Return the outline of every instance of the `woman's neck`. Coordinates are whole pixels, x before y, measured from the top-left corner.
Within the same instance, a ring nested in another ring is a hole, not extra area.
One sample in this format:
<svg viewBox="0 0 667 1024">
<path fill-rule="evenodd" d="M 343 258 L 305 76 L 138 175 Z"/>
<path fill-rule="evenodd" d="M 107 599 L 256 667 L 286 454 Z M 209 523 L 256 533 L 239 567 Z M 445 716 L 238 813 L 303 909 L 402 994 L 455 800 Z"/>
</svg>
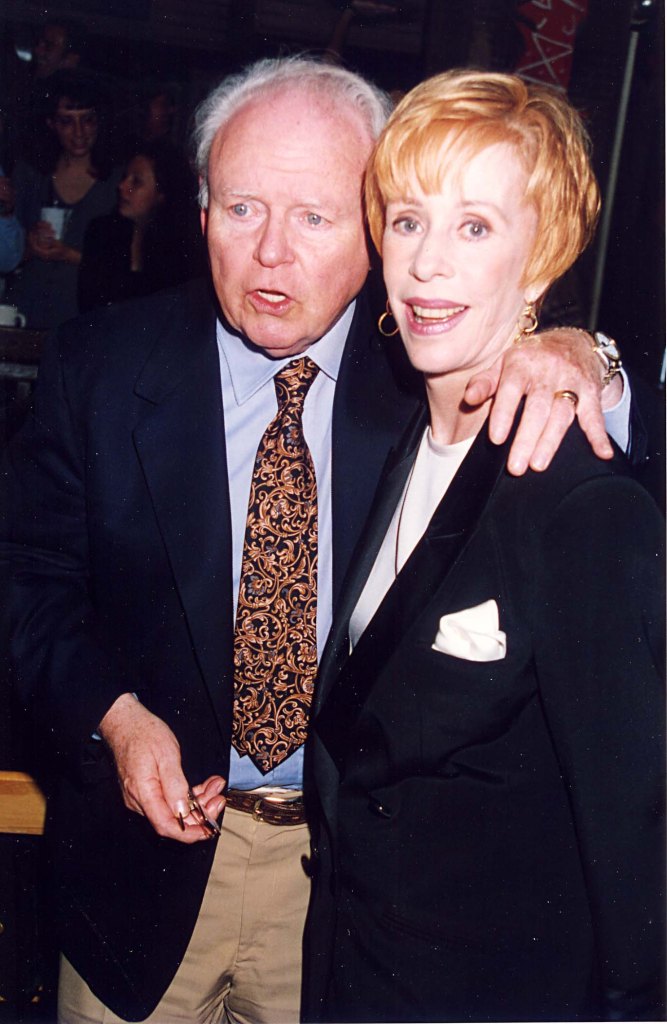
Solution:
<svg viewBox="0 0 667 1024">
<path fill-rule="evenodd" d="M 426 376 L 425 383 L 429 408 L 431 432 L 434 440 L 439 444 L 450 445 L 474 436 L 478 433 L 489 415 L 491 404 L 490 399 L 479 406 L 471 406 L 466 404 L 463 397 L 468 378 L 455 381 L 451 379 L 456 374 L 447 374 L 440 376 Z"/>
<path fill-rule="evenodd" d="M 56 164 L 55 177 L 59 174 L 68 175 L 82 175 L 87 174 L 93 176 L 90 154 L 87 153 L 79 157 L 70 155 L 66 153 L 60 153 Z"/>
<path fill-rule="evenodd" d="M 71 157 L 66 154 L 61 154 L 58 160 L 52 177 L 56 191 L 63 201 L 70 204 L 78 202 L 90 189 L 96 180 L 92 169 L 89 153 L 81 157 Z"/>
</svg>

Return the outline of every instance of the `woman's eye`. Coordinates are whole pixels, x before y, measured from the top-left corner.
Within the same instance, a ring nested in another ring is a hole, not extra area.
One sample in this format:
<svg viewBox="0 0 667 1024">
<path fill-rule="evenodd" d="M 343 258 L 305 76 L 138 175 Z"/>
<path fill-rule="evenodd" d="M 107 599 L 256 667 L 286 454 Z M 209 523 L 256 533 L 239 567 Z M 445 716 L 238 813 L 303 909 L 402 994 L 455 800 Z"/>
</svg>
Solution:
<svg viewBox="0 0 667 1024">
<path fill-rule="evenodd" d="M 394 220 L 392 225 L 394 229 L 400 233 L 406 234 L 410 234 L 414 233 L 418 230 L 419 226 L 418 222 L 414 218 L 408 217 L 401 217 Z"/>
<path fill-rule="evenodd" d="M 467 236 L 474 239 L 484 237 L 489 231 L 488 227 L 484 222 L 477 220 L 472 220 L 464 223 L 464 230 Z"/>
</svg>

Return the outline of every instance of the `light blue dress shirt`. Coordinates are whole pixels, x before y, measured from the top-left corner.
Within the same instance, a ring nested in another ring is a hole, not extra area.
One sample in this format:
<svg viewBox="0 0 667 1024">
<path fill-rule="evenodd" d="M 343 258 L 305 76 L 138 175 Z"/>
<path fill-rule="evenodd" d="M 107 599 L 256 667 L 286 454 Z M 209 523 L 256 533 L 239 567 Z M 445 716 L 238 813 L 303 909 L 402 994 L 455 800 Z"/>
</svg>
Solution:
<svg viewBox="0 0 667 1024">
<path fill-rule="evenodd" d="M 276 360 L 228 332 L 218 322 L 217 335 L 220 364 L 231 515 L 234 616 L 236 612 L 248 503 L 254 459 L 261 437 L 278 410 L 273 376 L 295 357 Z M 314 463 L 318 495 L 318 570 L 317 645 L 320 658 L 331 625 L 332 613 L 332 518 L 331 495 L 331 435 L 334 392 L 343 351 L 354 312 L 353 302 L 330 331 L 307 350 L 307 355 L 321 368 L 305 399 L 303 415 L 304 435 Z M 231 788 L 250 789 L 265 785 L 302 789 L 303 749 L 298 750 L 269 773 L 263 776 L 247 756 L 240 757 L 232 746 L 229 784 Z"/>
</svg>

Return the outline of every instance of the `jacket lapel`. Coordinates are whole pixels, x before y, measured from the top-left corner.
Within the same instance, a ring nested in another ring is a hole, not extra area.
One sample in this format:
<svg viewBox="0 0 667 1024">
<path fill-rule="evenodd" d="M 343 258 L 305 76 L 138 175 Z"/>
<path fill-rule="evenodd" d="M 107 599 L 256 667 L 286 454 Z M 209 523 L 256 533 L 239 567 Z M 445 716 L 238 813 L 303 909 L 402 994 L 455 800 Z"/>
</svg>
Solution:
<svg viewBox="0 0 667 1024">
<path fill-rule="evenodd" d="M 424 407 L 420 405 L 399 448 L 390 450 L 385 463 L 380 486 L 371 507 L 368 519 L 350 563 L 335 610 L 332 629 L 320 668 L 314 709 L 321 707 L 336 675 L 336 668 L 349 650 L 348 626 L 350 618 L 369 575 L 390 523 L 411 469 L 419 442 L 427 423 L 427 415 Z"/>
<path fill-rule="evenodd" d="M 332 431 L 333 598 L 335 612 L 342 590 L 342 585 L 369 511 L 388 453 L 398 442 L 421 400 L 422 383 L 405 359 L 402 345 L 398 341 L 389 342 L 378 337 L 367 288 L 360 294 L 341 363 L 335 394 Z"/>
<path fill-rule="evenodd" d="M 340 761 L 344 753 L 344 740 L 382 669 L 399 645 L 407 631 L 443 584 L 474 532 L 499 479 L 504 473 L 510 442 L 497 447 L 489 441 L 487 430 L 483 428 L 436 511 L 425 533 L 400 572 L 359 641 L 352 656 L 348 656 L 345 647 L 349 618 L 369 572 L 368 558 L 364 560 L 363 570 L 351 580 L 349 597 L 343 603 L 348 618 L 337 626 L 338 654 L 325 675 L 324 702 L 317 721 L 317 731 L 335 761 Z M 398 483 L 408 475 L 403 463 L 412 464 L 415 450 L 413 437 L 412 454 L 400 464 L 404 468 L 399 473 L 389 474 L 376 503 L 375 521 L 369 524 L 370 541 L 377 552 L 383 536 L 382 525 L 389 523 L 402 489 Z"/>
<path fill-rule="evenodd" d="M 215 313 L 210 303 L 201 301 L 175 307 L 173 318 L 153 349 L 135 386 L 135 393 L 146 401 L 145 415 L 134 431 L 135 448 L 141 463 L 199 664 L 224 737 L 230 729 L 230 674 L 232 659 L 231 529 L 218 353 L 215 338 Z"/>
</svg>

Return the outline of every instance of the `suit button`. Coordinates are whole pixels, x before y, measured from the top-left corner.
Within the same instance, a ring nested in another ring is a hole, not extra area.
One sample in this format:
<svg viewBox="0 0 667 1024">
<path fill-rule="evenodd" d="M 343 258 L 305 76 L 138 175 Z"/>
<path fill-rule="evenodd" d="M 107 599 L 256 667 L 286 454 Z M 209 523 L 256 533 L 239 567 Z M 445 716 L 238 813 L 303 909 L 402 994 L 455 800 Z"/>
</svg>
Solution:
<svg viewBox="0 0 667 1024">
<path fill-rule="evenodd" d="M 368 805 L 370 810 L 379 817 L 389 819 L 392 817 L 392 811 L 386 807 L 376 799 L 370 798 Z"/>
</svg>

